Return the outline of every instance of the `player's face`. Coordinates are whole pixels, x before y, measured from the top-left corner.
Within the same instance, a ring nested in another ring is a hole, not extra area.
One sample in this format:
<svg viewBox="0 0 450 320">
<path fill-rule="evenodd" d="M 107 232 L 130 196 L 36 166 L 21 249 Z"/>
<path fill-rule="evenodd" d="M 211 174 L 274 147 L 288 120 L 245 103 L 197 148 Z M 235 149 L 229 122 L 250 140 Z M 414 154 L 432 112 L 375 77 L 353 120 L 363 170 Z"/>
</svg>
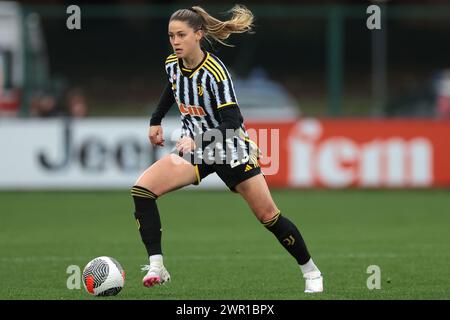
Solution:
<svg viewBox="0 0 450 320">
<path fill-rule="evenodd" d="M 170 42 L 174 51 L 178 58 L 182 58 L 189 57 L 191 53 L 195 51 L 200 45 L 200 41 L 202 36 L 202 31 L 194 32 L 194 29 L 190 27 L 187 23 L 182 21 L 172 20 L 169 24 L 168 31 Z"/>
</svg>

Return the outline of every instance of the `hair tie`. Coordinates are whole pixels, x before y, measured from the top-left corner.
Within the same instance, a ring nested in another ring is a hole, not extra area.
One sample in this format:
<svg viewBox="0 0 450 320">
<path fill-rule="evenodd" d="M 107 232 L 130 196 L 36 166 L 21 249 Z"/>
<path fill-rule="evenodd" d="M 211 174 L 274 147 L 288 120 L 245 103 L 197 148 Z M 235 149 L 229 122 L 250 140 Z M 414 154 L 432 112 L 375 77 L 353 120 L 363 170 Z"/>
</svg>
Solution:
<svg viewBox="0 0 450 320">
<path fill-rule="evenodd" d="M 195 9 L 192 8 L 194 7 L 191 7 L 186 9 L 192 12 L 197 13 Z"/>
</svg>

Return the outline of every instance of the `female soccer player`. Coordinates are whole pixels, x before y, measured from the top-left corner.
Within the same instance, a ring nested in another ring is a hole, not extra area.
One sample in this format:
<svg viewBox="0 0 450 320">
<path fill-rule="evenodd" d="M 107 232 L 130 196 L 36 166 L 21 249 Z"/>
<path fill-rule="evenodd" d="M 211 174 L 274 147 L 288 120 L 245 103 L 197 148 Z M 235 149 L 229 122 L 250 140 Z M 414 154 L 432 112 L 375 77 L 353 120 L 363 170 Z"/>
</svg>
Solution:
<svg viewBox="0 0 450 320">
<path fill-rule="evenodd" d="M 199 6 L 179 10 L 173 13 L 169 21 L 168 34 L 174 53 L 168 56 L 164 65 L 168 76 L 168 82 L 150 121 L 149 138 L 153 146 L 164 146 L 164 141 L 161 121 L 171 106 L 176 103 L 181 113 L 182 133 L 174 151 L 152 164 L 137 180 L 131 191 L 135 206 L 135 215 L 142 240 L 148 253 L 150 264 L 142 270 L 149 270 L 143 279 L 144 286 L 149 287 L 169 281 L 170 275 L 164 266 L 161 245 L 161 224 L 156 199 L 164 194 L 190 184 L 197 184 L 208 175 L 215 172 L 233 192 L 239 193 L 246 201 L 258 220 L 276 237 L 284 248 L 296 259 L 306 281 L 305 292 L 323 292 L 323 281 L 321 273 L 311 258 L 304 241 L 298 229 L 291 221 L 281 214 L 272 198 L 264 177 L 258 164 L 259 150 L 253 142 L 249 140 L 238 105 L 230 75 L 225 66 L 215 55 L 205 50 L 201 44 L 203 40 L 212 41 L 227 45 L 224 41 L 233 33 L 251 32 L 253 20 L 253 13 L 243 6 L 236 5 L 231 9 L 232 17 L 227 21 L 221 21 L 211 16 Z"/>
</svg>

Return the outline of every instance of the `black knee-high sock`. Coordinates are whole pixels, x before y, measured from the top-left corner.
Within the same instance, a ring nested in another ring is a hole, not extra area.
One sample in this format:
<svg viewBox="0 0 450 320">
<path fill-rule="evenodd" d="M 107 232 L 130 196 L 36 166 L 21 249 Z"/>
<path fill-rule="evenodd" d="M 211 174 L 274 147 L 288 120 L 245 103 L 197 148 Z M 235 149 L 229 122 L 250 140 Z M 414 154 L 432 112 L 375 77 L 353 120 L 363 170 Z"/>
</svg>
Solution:
<svg viewBox="0 0 450 320">
<path fill-rule="evenodd" d="M 156 202 L 157 196 L 151 191 L 139 186 L 132 186 L 131 193 L 133 197 L 135 206 L 135 211 L 134 213 L 141 237 L 149 256 L 157 254 L 162 254 L 161 241 L 162 234 L 160 217 Z"/>
<path fill-rule="evenodd" d="M 270 220 L 263 223 L 264 226 L 275 235 L 275 236 L 287 251 L 297 260 L 298 264 L 302 265 L 308 262 L 311 257 L 308 251 L 305 243 L 297 227 L 288 219 L 281 215 L 280 211 L 275 217 Z"/>
</svg>

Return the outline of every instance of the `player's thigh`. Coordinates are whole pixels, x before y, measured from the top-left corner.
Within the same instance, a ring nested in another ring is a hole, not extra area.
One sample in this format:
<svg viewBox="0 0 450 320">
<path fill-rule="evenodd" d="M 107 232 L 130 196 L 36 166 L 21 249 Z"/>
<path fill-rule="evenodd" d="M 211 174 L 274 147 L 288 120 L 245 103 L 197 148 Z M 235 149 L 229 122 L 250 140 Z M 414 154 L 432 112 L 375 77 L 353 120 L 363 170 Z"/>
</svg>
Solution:
<svg viewBox="0 0 450 320">
<path fill-rule="evenodd" d="M 272 197 L 263 174 L 258 174 L 236 185 L 235 189 L 247 202 L 249 206 L 259 221 L 263 222 L 269 220 L 274 217 L 278 210 L 278 209 Z"/>
<path fill-rule="evenodd" d="M 158 196 L 160 196 L 168 192 L 196 182 L 197 182 L 197 176 L 194 165 L 175 154 L 169 154 L 154 163 L 146 170 L 142 174 L 136 181 L 135 185 L 143 187 L 153 192 Z"/>
</svg>

